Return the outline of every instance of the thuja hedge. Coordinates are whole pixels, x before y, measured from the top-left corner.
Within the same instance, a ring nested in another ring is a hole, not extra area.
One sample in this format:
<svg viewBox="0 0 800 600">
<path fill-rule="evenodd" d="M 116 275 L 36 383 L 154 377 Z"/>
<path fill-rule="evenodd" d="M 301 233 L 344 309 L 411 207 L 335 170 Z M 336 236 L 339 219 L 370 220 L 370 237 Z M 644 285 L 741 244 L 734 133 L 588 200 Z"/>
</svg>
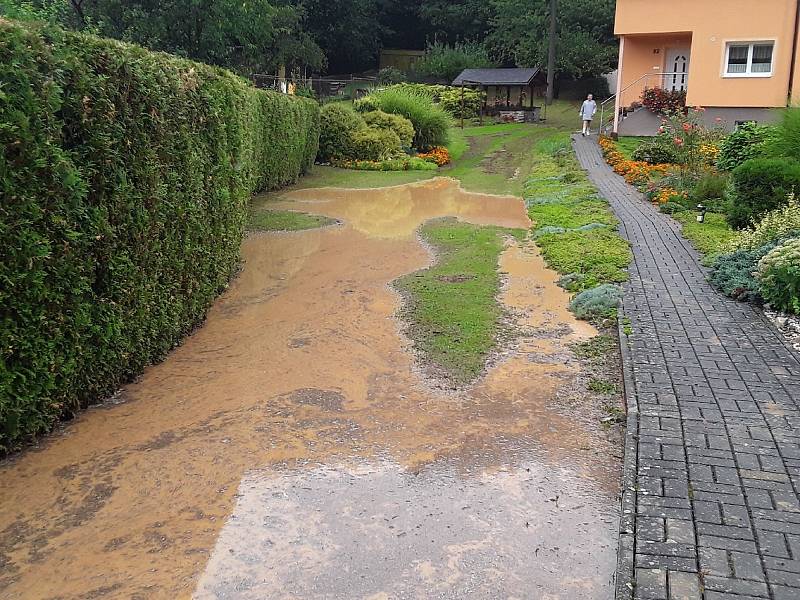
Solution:
<svg viewBox="0 0 800 600">
<path fill-rule="evenodd" d="M 230 72 L 113 41 L 54 29 L 25 26 L 0 19 L 0 348 L 0 453 L 13 448 L 30 436 L 48 430 L 57 419 L 107 395 L 162 357 L 203 318 L 205 311 L 236 270 L 248 199 L 253 192 L 291 183 L 312 164 L 317 151 L 319 114 L 314 102 L 257 90 Z"/>
</svg>

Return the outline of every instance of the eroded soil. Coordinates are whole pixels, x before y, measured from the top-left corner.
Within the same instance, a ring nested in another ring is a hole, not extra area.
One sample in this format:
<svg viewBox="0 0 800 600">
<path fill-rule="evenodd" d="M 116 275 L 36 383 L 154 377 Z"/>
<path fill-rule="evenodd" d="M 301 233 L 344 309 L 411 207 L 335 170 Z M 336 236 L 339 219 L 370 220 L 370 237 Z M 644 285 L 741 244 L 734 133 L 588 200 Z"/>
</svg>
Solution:
<svg viewBox="0 0 800 600">
<path fill-rule="evenodd" d="M 455 216 L 471 223 L 515 227 L 530 226 L 520 199 L 465 193 L 452 180 L 436 179 L 424 183 L 376 190 L 304 190 L 291 193 L 278 205 L 341 219 L 343 225 L 289 234 L 253 234 L 243 244 L 243 272 L 210 312 L 206 325 L 113 401 L 89 411 L 41 444 L 0 466 L 0 597 L 17 598 L 611 598 L 617 529 L 618 446 L 600 425 L 600 404 L 575 392 L 582 368 L 567 346 L 596 334 L 566 311 L 568 299 L 531 245 L 510 243 L 500 262 L 507 279 L 502 299 L 520 332 L 479 382 L 460 392 L 444 392 L 423 379 L 395 318 L 400 300 L 390 282 L 429 264 L 430 257 L 414 234 L 419 225 L 432 217 Z"/>
</svg>

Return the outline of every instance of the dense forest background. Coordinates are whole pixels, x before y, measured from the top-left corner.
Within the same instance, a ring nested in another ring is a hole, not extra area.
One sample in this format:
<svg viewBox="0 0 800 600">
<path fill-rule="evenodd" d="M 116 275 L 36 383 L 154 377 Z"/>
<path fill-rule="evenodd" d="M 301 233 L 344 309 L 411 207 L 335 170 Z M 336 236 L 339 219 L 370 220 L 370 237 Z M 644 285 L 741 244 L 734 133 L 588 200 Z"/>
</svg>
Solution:
<svg viewBox="0 0 800 600">
<path fill-rule="evenodd" d="M 232 69 L 243 74 L 274 72 L 279 65 L 316 73 L 343 74 L 375 69 L 381 48 L 424 49 L 433 44 L 443 45 L 466 44 L 484 51 L 495 64 L 525 66 L 545 64 L 548 40 L 549 0 L 349 0 L 0 0 L 0 13 L 12 18 L 49 21 L 71 29 L 85 30 Z M 614 67 L 617 49 L 613 34 L 614 0 L 559 0 L 559 32 L 558 75 L 563 78 L 580 78 L 610 72 Z"/>
</svg>

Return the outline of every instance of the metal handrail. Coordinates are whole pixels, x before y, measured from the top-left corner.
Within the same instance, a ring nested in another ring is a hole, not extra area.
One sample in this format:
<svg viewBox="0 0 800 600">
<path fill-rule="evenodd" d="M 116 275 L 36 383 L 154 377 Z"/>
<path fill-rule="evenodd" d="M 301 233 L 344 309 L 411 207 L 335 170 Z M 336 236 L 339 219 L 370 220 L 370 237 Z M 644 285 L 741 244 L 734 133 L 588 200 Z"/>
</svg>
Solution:
<svg viewBox="0 0 800 600">
<path fill-rule="evenodd" d="M 601 113 L 599 131 L 602 135 L 604 124 L 604 117 L 605 107 L 608 102 L 615 99 L 644 80 L 647 80 L 652 77 L 662 78 L 672 76 L 684 76 L 688 77 L 688 72 L 675 72 L 653 73 L 652 72 L 644 74 L 621 90 L 619 90 L 604 100 L 600 103 Z"/>
</svg>

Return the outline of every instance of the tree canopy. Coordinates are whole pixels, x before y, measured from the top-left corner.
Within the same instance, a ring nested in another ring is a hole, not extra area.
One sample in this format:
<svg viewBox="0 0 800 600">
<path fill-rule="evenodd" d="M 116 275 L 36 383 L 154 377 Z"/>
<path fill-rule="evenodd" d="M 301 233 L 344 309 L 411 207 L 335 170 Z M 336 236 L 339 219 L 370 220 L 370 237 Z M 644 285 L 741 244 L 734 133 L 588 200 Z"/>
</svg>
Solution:
<svg viewBox="0 0 800 600">
<path fill-rule="evenodd" d="M 256 72 L 273 72 L 280 65 L 306 67 L 315 72 L 350 73 L 375 68 L 381 47 L 417 49 L 468 44 L 471 48 L 484 47 L 491 62 L 508 65 L 530 66 L 547 64 L 549 0 L 362 0 L 0 0 L 0 13 L 15 18 L 50 20 L 71 28 L 82 29 L 229 68 L 245 74 Z M 614 0 L 559 0 L 558 76 L 576 78 L 607 73 L 615 67 L 617 49 L 613 34 Z"/>
</svg>

